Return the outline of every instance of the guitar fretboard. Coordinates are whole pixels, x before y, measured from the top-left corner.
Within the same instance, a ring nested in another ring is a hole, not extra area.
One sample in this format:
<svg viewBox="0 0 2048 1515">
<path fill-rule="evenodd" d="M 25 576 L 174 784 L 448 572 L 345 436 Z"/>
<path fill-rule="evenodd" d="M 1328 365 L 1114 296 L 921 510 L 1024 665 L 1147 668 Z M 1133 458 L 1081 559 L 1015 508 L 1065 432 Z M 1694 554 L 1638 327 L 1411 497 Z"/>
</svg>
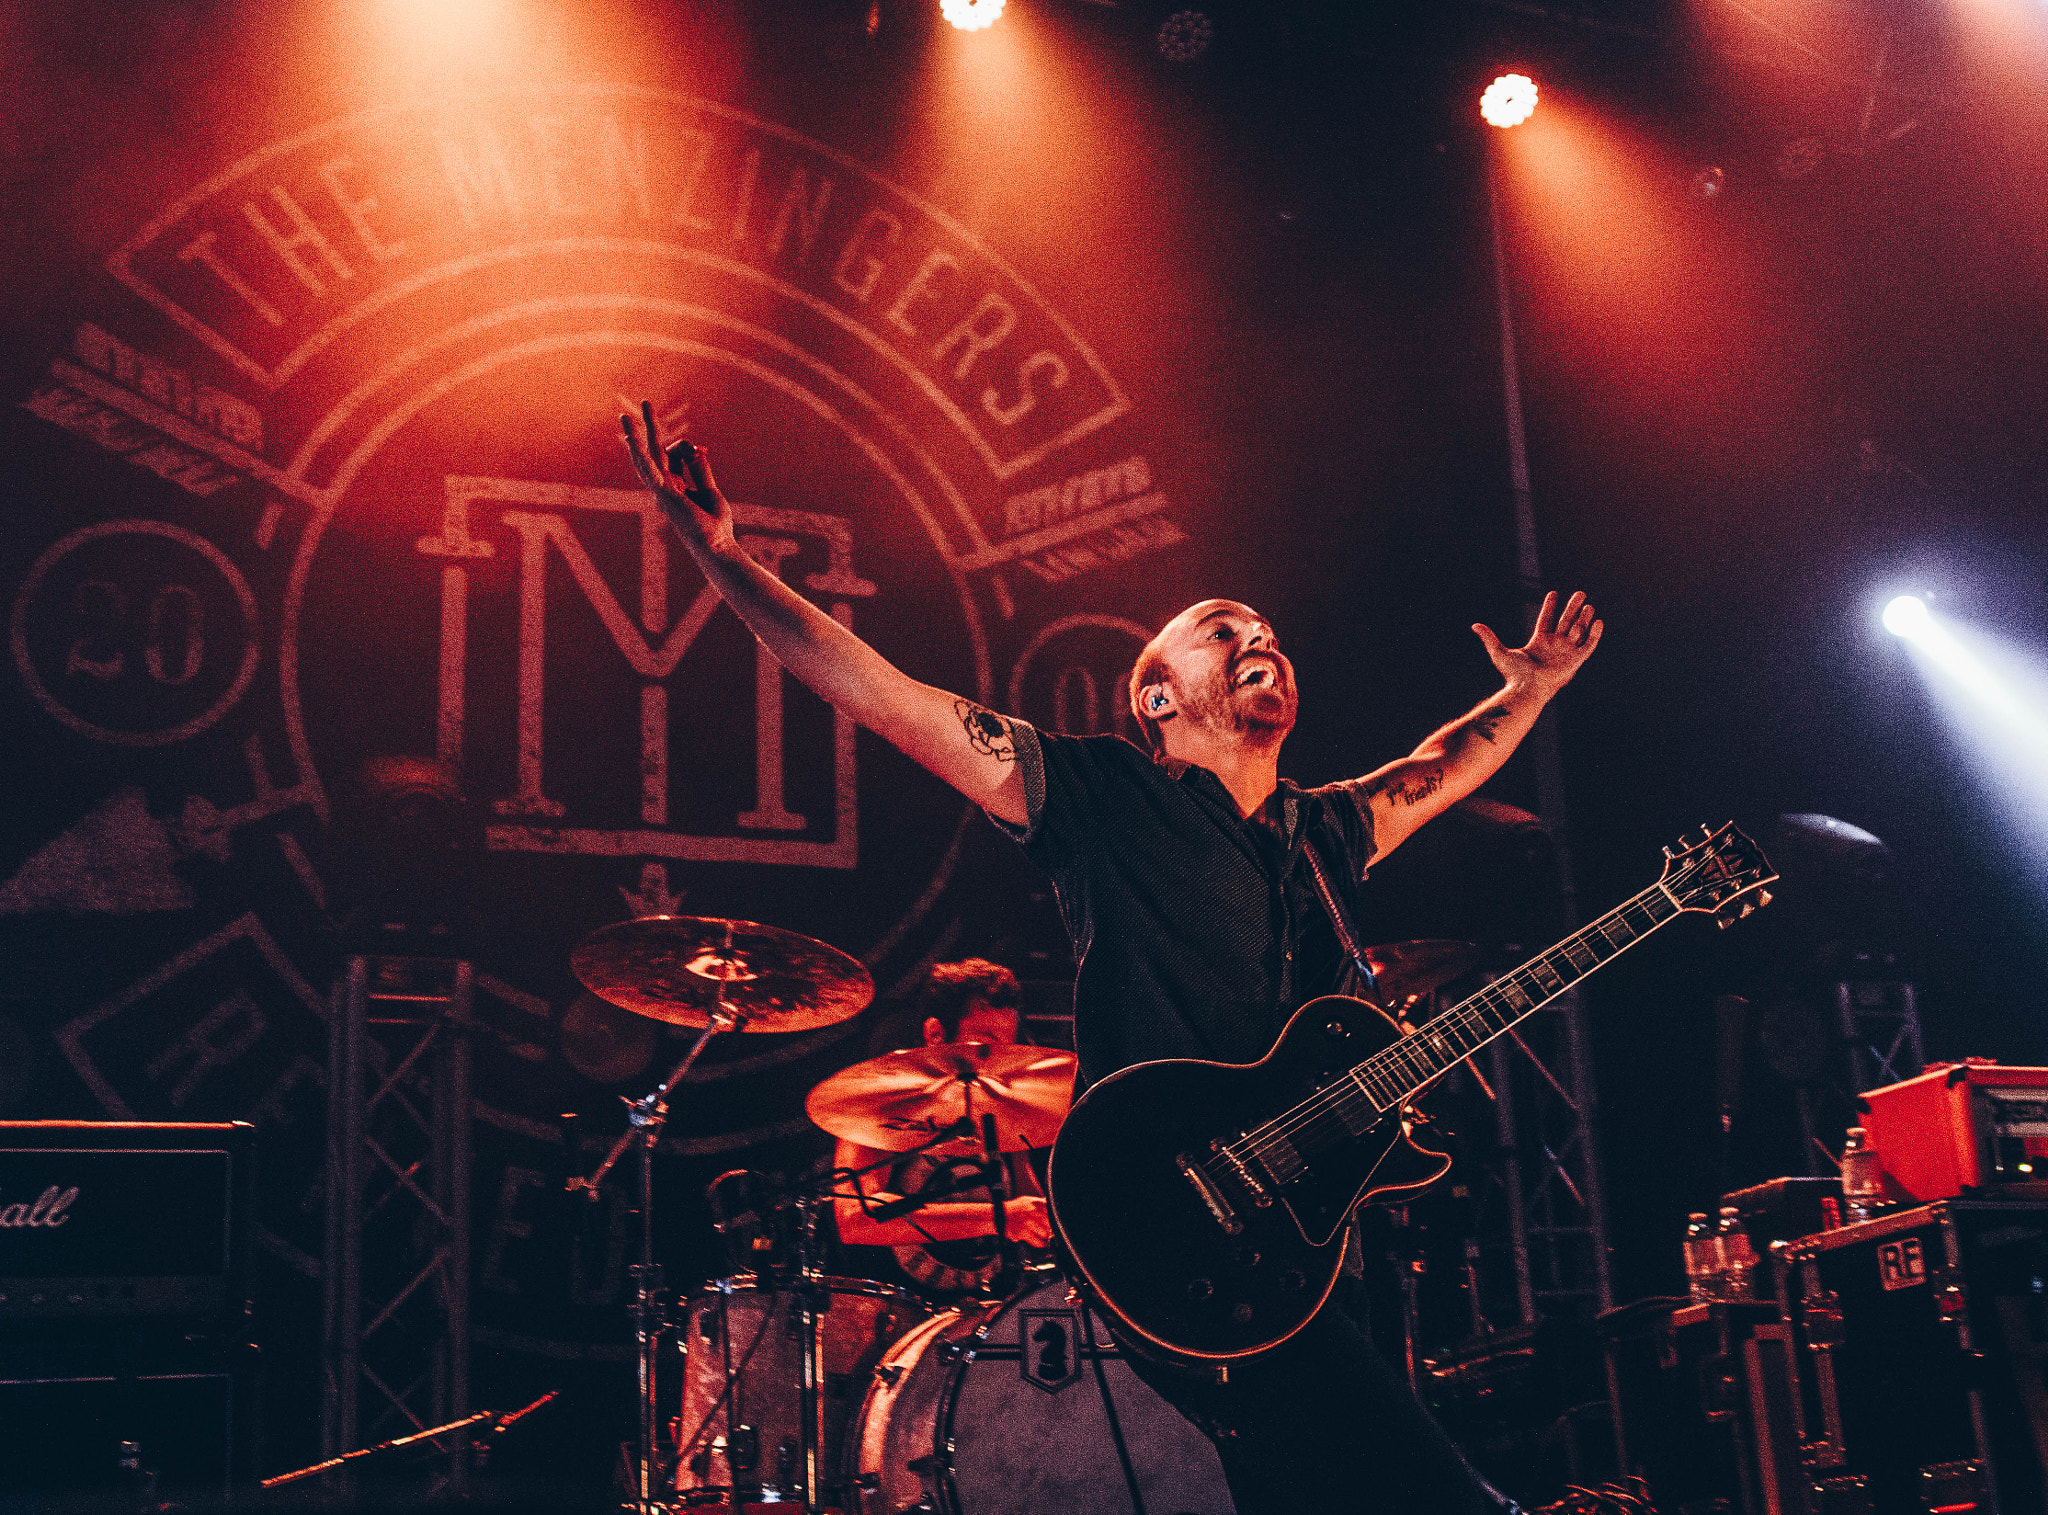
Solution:
<svg viewBox="0 0 2048 1515">
<path fill-rule="evenodd" d="M 1354 1067 L 1342 1079 L 1232 1145 L 1242 1155 L 1252 1157 L 1276 1180 L 1284 1184 L 1302 1169 L 1302 1153 L 1363 1133 L 1451 1067 L 1502 1034 L 1606 962 L 1683 912 L 1661 881 Z"/>
<path fill-rule="evenodd" d="M 1654 886 L 1440 1015 L 1352 1069 L 1350 1078 L 1381 1112 L 1397 1107 L 1415 1092 L 1680 912 L 1660 886 Z"/>
</svg>

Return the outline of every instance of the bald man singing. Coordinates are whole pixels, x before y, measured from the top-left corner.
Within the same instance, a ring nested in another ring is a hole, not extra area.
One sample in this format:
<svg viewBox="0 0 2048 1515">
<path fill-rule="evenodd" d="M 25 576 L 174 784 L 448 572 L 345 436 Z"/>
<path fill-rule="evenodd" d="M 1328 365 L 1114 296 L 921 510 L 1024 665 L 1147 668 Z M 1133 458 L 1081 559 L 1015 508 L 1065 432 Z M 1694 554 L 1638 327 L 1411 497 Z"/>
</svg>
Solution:
<svg viewBox="0 0 2048 1515">
<path fill-rule="evenodd" d="M 1176 615 L 1149 643 L 1133 668 L 1128 697 L 1149 751 L 1116 737 L 1050 734 L 911 678 L 739 550 L 732 515 L 701 448 L 683 441 L 664 453 L 645 404 L 640 428 L 621 418 L 633 464 L 710 582 L 781 664 L 831 705 L 876 732 L 979 806 L 1052 877 L 1078 965 L 1074 1026 L 1082 1086 L 1139 1061 L 1188 1057 L 1242 1063 L 1262 1058 L 1302 1002 L 1347 987 L 1353 973 L 1315 875 L 1320 871 L 1338 914 L 1356 920 L 1356 889 L 1370 864 L 1493 775 L 1599 643 L 1603 626 L 1582 594 L 1546 597 L 1528 642 L 1509 648 L 1485 625 L 1472 628 L 1503 681 L 1499 692 L 1434 733 L 1411 753 L 1359 778 L 1306 790 L 1279 776 L 1280 750 L 1298 715 L 1294 670 L 1267 620 L 1235 600 L 1205 600 Z M 1165 1363 L 1137 1361 L 1140 1373 L 1215 1440 L 1240 1515 L 1316 1511 L 1493 1512 L 1513 1507 L 1473 1472 L 1334 1294 L 1307 1329 L 1218 1384 Z"/>
</svg>

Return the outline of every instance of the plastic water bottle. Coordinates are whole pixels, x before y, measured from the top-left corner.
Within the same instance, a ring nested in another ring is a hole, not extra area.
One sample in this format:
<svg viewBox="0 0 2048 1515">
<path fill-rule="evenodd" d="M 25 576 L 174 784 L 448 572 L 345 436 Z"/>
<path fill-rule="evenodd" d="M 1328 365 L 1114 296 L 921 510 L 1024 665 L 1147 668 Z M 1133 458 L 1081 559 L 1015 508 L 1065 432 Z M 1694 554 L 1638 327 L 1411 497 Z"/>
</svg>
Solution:
<svg viewBox="0 0 2048 1515">
<path fill-rule="evenodd" d="M 1759 1262 L 1736 1206 L 1722 1206 L 1716 1233 L 1721 1255 L 1721 1298 L 1733 1301 L 1755 1300 L 1755 1276 Z"/>
<path fill-rule="evenodd" d="M 1720 1242 L 1706 1213 L 1694 1212 L 1688 1216 L 1683 1247 L 1684 1266 L 1691 1299 L 1695 1302 L 1707 1302 L 1719 1297 Z"/>
<path fill-rule="evenodd" d="M 1880 1159 L 1870 1145 L 1864 1127 L 1850 1127 L 1847 1132 L 1841 1163 L 1844 1218 L 1851 1223 L 1868 1220 L 1883 1212 L 1887 1206 Z"/>
</svg>

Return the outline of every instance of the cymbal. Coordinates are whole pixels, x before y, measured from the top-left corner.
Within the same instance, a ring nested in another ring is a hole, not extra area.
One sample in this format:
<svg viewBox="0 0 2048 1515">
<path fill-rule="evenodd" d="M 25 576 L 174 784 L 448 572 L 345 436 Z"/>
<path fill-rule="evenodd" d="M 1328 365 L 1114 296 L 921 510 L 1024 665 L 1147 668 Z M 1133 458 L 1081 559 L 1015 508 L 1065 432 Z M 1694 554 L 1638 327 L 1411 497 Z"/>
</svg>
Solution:
<svg viewBox="0 0 2048 1515">
<path fill-rule="evenodd" d="M 881 1151 L 909 1151 L 971 1114 L 976 1128 L 983 1114 L 995 1115 L 998 1144 L 1003 1152 L 1049 1147 L 1070 1106 L 1077 1059 L 1073 1053 L 1024 1045 L 945 1045 L 898 1050 L 845 1069 L 817 1085 L 806 1099 L 807 1114 L 821 1128 L 858 1145 Z"/>
<path fill-rule="evenodd" d="M 583 984 L 602 999 L 638 1015 L 674 1025 L 699 1028 L 709 1025 L 722 987 L 726 1006 L 745 1019 L 738 1029 L 751 1033 L 782 1033 L 813 1029 L 851 1019 L 873 999 L 872 978 L 858 961 L 832 947 L 792 931 L 748 921 L 657 915 L 616 923 L 592 932 L 572 951 L 571 967 Z"/>
<path fill-rule="evenodd" d="M 1455 940 L 1425 939 L 1369 946 L 1363 951 L 1374 972 L 1379 1002 L 1385 1007 L 1398 1010 L 1467 972 L 1477 965 L 1481 954 L 1477 944 Z"/>
</svg>

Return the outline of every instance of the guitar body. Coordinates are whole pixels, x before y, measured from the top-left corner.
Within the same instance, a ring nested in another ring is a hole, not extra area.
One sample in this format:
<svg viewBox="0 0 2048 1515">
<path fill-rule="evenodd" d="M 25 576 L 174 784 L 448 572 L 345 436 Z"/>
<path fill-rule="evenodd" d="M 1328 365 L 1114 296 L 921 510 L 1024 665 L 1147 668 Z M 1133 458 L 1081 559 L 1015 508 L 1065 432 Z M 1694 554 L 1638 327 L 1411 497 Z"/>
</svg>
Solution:
<svg viewBox="0 0 2048 1515">
<path fill-rule="evenodd" d="M 1342 995 L 1316 999 L 1296 1012 L 1267 1056 L 1250 1066 L 1175 1059 L 1132 1066 L 1092 1086 L 1067 1117 L 1054 1146 L 1047 1185 L 1052 1221 L 1081 1287 L 1141 1348 L 1168 1361 L 1218 1367 L 1268 1351 L 1294 1336 L 1325 1302 L 1341 1266 L 1343 1224 L 1359 1202 L 1415 1194 L 1443 1175 L 1451 1160 L 1410 1140 L 1403 1113 L 1415 1093 L 1628 947 L 1684 913 L 1708 914 L 1725 927 L 1770 900 L 1764 886 L 1776 880 L 1760 850 L 1731 823 L 1665 850 L 1664 872 L 1656 884 L 1407 1034 L 1378 1007 Z"/>
<path fill-rule="evenodd" d="M 1418 1193 L 1450 1168 L 1449 1156 L 1419 1147 L 1394 1112 L 1340 1147 L 1317 1155 L 1284 1186 L 1271 1186 L 1264 1205 L 1243 1188 L 1213 1184 L 1228 1216 L 1221 1220 L 1183 1163 L 1215 1160 L 1211 1142 L 1233 1140 L 1343 1078 L 1355 1064 L 1402 1038 L 1399 1027 L 1377 1007 L 1347 996 L 1326 996 L 1298 1009 L 1265 1059 L 1245 1066 L 1179 1059 L 1135 1065 L 1094 1084 L 1068 1115 L 1053 1150 L 1047 1183 L 1052 1222 L 1086 1293 L 1157 1355 L 1182 1362 L 1225 1364 L 1270 1350 L 1300 1331 L 1326 1299 L 1341 1268 L 1344 1222 L 1362 1200 Z"/>
</svg>

